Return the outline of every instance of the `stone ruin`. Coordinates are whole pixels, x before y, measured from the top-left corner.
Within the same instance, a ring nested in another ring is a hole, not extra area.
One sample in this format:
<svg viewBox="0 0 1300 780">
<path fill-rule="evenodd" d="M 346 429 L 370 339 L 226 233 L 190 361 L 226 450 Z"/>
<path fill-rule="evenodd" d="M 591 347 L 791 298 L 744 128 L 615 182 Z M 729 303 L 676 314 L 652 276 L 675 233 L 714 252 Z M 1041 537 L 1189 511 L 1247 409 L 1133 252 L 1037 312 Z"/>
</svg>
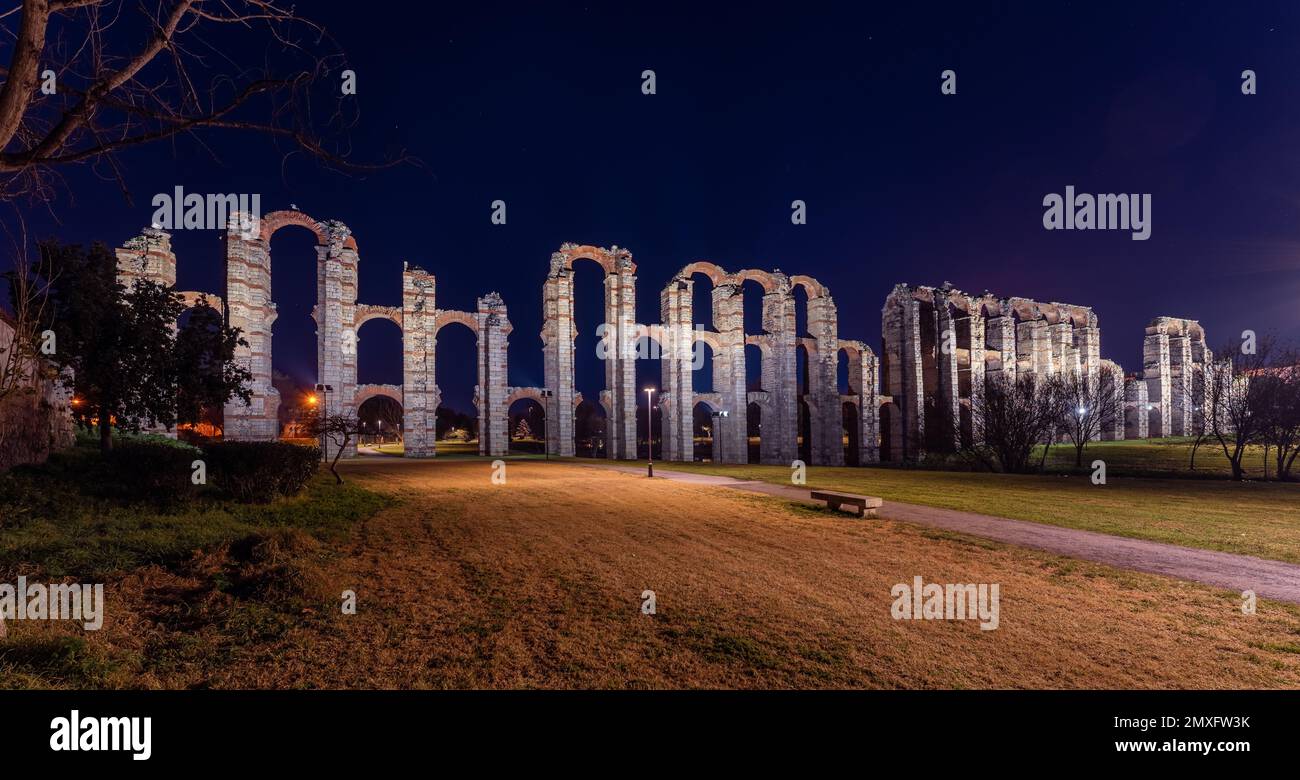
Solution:
<svg viewBox="0 0 1300 780">
<path fill-rule="evenodd" d="M 987 292 L 970 296 L 947 283 L 940 287 L 896 285 L 882 308 L 882 333 L 880 430 L 882 459 L 895 461 L 923 459 L 927 448 L 957 444 L 962 435 L 971 435 L 971 401 L 991 372 L 1003 372 L 1010 380 L 1022 375 L 1081 374 L 1123 394 L 1125 417 L 1100 434 L 1103 441 L 1197 434 L 1207 417 L 1206 390 L 1212 354 L 1205 346 L 1204 332 L 1196 321 L 1159 317 L 1148 326 L 1144 346 L 1144 371 L 1126 377 L 1120 365 L 1100 357 L 1100 331 L 1097 316 L 1090 307 L 1014 297 L 1000 298 Z M 936 437 L 951 437 L 951 441 L 936 441 Z"/>
<path fill-rule="evenodd" d="M 892 461 L 921 459 L 927 450 L 946 445 L 956 447 L 961 436 L 971 436 L 971 398 L 982 391 L 987 374 L 999 371 L 1012 380 L 1024 375 L 1049 376 L 1066 372 L 1081 373 L 1096 381 L 1101 377 L 1100 334 L 1096 315 L 1089 307 L 1060 303 L 1043 303 L 1020 297 L 1000 298 L 988 292 L 973 297 L 945 283 L 942 287 L 895 285 L 882 308 L 882 368 L 883 380 L 881 420 L 882 457 Z"/>
<path fill-rule="evenodd" d="M 1147 327 L 1143 346 L 1144 366 L 1142 382 L 1145 386 L 1145 398 L 1133 403 L 1143 403 L 1147 411 L 1145 437 L 1194 436 L 1207 430 L 1206 424 L 1210 416 L 1206 401 L 1212 372 L 1206 370 L 1213 362 L 1213 355 L 1206 345 L 1204 332 L 1198 321 L 1168 317 L 1156 317 Z M 1134 413 L 1134 423 L 1142 415 Z"/>
<path fill-rule="evenodd" d="M 694 460 L 694 407 L 701 402 L 713 414 L 721 413 L 712 440 L 712 458 L 721 463 L 747 463 L 750 411 L 761 419 L 760 462 L 787 464 L 800 457 L 800 403 L 806 407 L 805 451 L 811 464 L 837 465 L 845 463 L 844 434 L 849 435 L 851 459 L 861 463 L 876 461 L 876 355 L 864 343 L 837 338 L 837 310 L 828 290 L 813 278 L 751 269 L 731 272 L 704 260 L 684 266 L 660 293 L 660 324 L 636 323 L 636 267 L 628 250 L 565 243 L 553 256 L 544 289 L 543 350 L 547 390 L 531 388 L 545 402 L 547 421 L 547 452 L 566 457 L 575 454 L 573 410 L 579 401 L 574 378 L 574 263 L 585 260 L 596 263 L 603 269 L 605 294 L 606 384 L 598 399 L 608 421 L 606 451 L 611 458 L 637 458 L 635 359 L 637 339 L 650 339 L 659 345 L 661 384 L 657 403 L 662 416 L 663 460 Z M 704 275 L 712 285 L 712 330 L 693 327 L 693 275 Z M 750 279 L 763 288 L 762 334 L 745 334 L 742 285 Z M 694 393 L 692 360 L 699 341 L 712 350 L 713 393 Z M 748 390 L 745 346 L 757 346 L 761 355 L 761 390 Z M 797 336 L 793 288 L 802 287 L 807 295 L 807 325 L 811 336 Z M 837 381 L 838 356 L 842 349 L 849 358 L 849 393 L 840 394 Z M 808 391 L 798 393 L 797 349 L 802 346 L 807 353 Z M 845 431 L 843 416 L 846 405 L 852 410 L 853 424 Z"/>
<path fill-rule="evenodd" d="M 248 345 L 237 349 L 237 359 L 252 373 L 250 406 L 237 401 L 226 405 L 224 436 L 233 439 L 264 440 L 278 438 L 279 393 L 272 385 L 272 326 L 278 314 L 271 298 L 270 238 L 279 229 L 294 224 L 312 231 L 317 239 L 317 304 L 311 313 L 317 325 L 317 382 L 332 388 L 322 396 L 329 414 L 354 413 L 370 396 L 387 395 L 402 405 L 405 451 L 409 457 L 425 457 L 435 455 L 435 414 L 440 398 L 434 372 L 437 334 L 445 325 L 460 324 L 474 332 L 478 343 L 478 381 L 474 395 L 479 420 L 480 454 L 498 456 L 506 454 L 508 430 L 506 353 L 511 326 L 504 301 L 494 292 L 479 298 L 474 312 L 437 309 L 434 276 L 421 268 L 404 263 L 401 307 L 358 304 L 358 246 L 345 224 L 335 221 L 318 221 L 299 211 L 275 211 L 261 218 L 259 235 L 248 237 L 236 229 L 243 215 L 232 214 L 226 236 L 226 298 L 207 295 L 213 306 L 224 307 L 229 325 L 239 328 Z M 403 386 L 357 384 L 358 331 L 369 319 L 386 318 L 399 326 L 403 335 Z M 149 228 L 117 250 L 119 280 L 125 285 L 142 276 L 174 287 L 177 261 L 167 232 Z M 202 294 L 183 291 L 182 295 L 191 307 Z M 355 444 L 350 444 L 346 455 L 355 454 Z"/>
<path fill-rule="evenodd" d="M 595 400 L 607 417 L 605 452 L 612 459 L 637 458 L 635 363 L 646 340 L 659 347 L 662 459 L 675 462 L 694 459 L 694 408 L 701 403 L 715 417 L 711 458 L 722 463 L 748 463 L 750 418 L 761 424 L 759 462 L 787 464 L 801 457 L 814 466 L 921 459 L 928 448 L 954 445 L 971 430 L 971 401 L 992 371 L 1014 377 L 1075 372 L 1107 383 L 1125 375 L 1118 364 L 1101 358 L 1098 316 L 1087 306 L 963 292 L 946 283 L 940 287 L 896 285 L 882 307 L 882 359 L 863 342 L 839 338 L 837 307 L 827 288 L 812 277 L 753 269 L 730 272 L 709 261 L 692 262 L 679 270 L 660 293 L 660 324 L 636 323 L 636 267 L 629 250 L 565 243 L 552 255 L 543 290 L 544 387 L 510 387 L 506 352 L 511 328 L 504 301 L 494 292 L 479 298 L 474 312 L 437 309 L 435 276 L 404 263 L 401 307 L 357 303 L 358 245 L 343 222 L 315 220 L 296 210 L 268 213 L 252 238 L 232 228 L 226 233 L 227 297 L 207 296 L 248 341 L 236 356 L 252 373 L 252 404 L 227 404 L 224 435 L 233 439 L 276 439 L 280 396 L 271 383 L 272 327 L 278 313 L 271 299 L 270 237 L 286 225 L 300 225 L 316 235 L 318 382 L 331 387 L 323 399 L 329 413 L 355 412 L 366 399 L 382 394 L 402 404 L 406 456 L 435 456 L 436 411 L 441 396 L 435 380 L 437 333 L 446 325 L 461 324 L 476 334 L 479 370 L 473 398 L 478 411 L 480 454 L 498 457 L 507 453 L 509 407 L 529 397 L 546 411 L 546 452 L 558 456 L 575 455 L 575 416 L 582 397 L 575 385 L 574 263 L 592 261 L 604 272 L 604 388 Z M 1126 415 L 1102 439 L 1194 434 L 1205 417 L 1206 367 L 1213 359 L 1197 322 L 1160 316 L 1146 329 L 1144 371 L 1122 381 Z M 357 384 L 358 329 L 374 318 L 389 319 L 403 330 L 403 385 Z M 119 281 L 149 278 L 174 287 L 177 261 L 167 232 L 149 228 L 117 250 Z M 744 333 L 743 284 L 749 280 L 762 287 L 762 333 Z M 710 283 L 713 331 L 694 326 L 693 293 L 697 275 Z M 694 354 L 705 345 L 712 351 L 712 392 L 693 391 Z M 761 362 L 760 388 L 748 388 L 745 347 L 756 346 Z M 797 334 L 794 288 L 802 286 L 807 298 L 807 336 Z M 848 357 L 848 393 L 838 390 L 839 353 Z M 806 350 L 807 388 L 799 391 L 798 348 Z M 191 306 L 204 294 L 182 292 Z"/>
</svg>

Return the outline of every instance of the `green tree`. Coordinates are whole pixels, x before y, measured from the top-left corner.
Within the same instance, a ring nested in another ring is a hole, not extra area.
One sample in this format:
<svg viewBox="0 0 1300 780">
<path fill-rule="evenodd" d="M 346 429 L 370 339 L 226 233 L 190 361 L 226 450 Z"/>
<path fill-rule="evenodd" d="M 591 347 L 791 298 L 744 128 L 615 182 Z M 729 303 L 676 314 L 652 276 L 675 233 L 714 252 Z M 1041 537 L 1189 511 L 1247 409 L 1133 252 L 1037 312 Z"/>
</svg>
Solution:
<svg viewBox="0 0 1300 780">
<path fill-rule="evenodd" d="M 175 345 L 176 408 L 175 419 L 177 423 L 199 424 L 204 418 L 205 410 L 219 408 L 232 398 L 238 398 L 247 405 L 251 398 L 251 390 L 245 386 L 252 378 L 251 373 L 234 359 L 237 346 L 247 346 L 238 329 L 227 327 L 222 314 L 212 307 L 204 295 L 191 311 L 189 317 L 176 334 Z"/>
<path fill-rule="evenodd" d="M 97 424 L 102 450 L 111 450 L 113 427 L 136 432 L 147 426 L 174 426 L 177 421 L 195 422 L 205 406 L 219 405 L 236 395 L 247 402 L 250 393 L 242 386 L 250 374 L 233 360 L 235 346 L 241 343 L 237 329 L 226 328 L 220 315 L 203 301 L 184 328 L 177 332 L 176 323 L 185 306 L 180 296 L 165 285 L 138 279 L 129 290 L 118 282 L 116 256 L 101 243 L 87 248 L 50 241 L 40 243 L 35 275 L 48 285 L 48 298 L 39 327 L 55 333 L 55 352 L 49 357 L 55 362 L 76 399 L 74 410 L 83 425 Z"/>
<path fill-rule="evenodd" d="M 183 307 L 180 297 L 156 282 L 140 281 L 127 291 L 117 280 L 116 256 L 100 242 L 88 249 L 47 240 L 39 245 L 36 274 L 49 282 L 49 301 L 43 313 L 42 328 L 55 332 L 55 353 L 50 356 L 64 373 L 65 381 L 77 399 L 76 410 L 83 425 L 97 419 L 102 450 L 112 449 L 112 426 L 138 432 L 143 425 L 174 424 L 175 390 L 173 362 L 174 324 Z"/>
</svg>

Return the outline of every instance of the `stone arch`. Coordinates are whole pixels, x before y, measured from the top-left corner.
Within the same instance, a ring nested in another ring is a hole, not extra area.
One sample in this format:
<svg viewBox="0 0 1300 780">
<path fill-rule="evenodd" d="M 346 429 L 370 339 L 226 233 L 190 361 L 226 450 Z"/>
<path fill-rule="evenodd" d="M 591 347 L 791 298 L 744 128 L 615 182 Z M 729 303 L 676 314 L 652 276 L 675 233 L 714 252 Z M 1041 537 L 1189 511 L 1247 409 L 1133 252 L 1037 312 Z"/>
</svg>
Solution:
<svg viewBox="0 0 1300 780">
<path fill-rule="evenodd" d="M 284 227 L 294 225 L 306 228 L 315 234 L 319 245 L 324 246 L 330 244 L 330 228 L 329 223 L 319 221 L 298 210 L 282 210 L 271 212 L 262 216 L 259 221 L 259 239 L 264 242 L 269 242 L 273 234 Z M 342 242 L 342 247 L 356 251 L 358 248 L 354 237 L 348 235 Z"/>
<path fill-rule="evenodd" d="M 571 422 L 556 412 L 571 403 L 576 391 L 574 371 L 574 340 L 577 334 L 574 305 L 573 269 L 575 261 L 586 260 L 597 263 L 604 272 L 605 304 L 604 324 L 612 341 L 605 362 L 605 390 L 609 412 L 606 430 L 610 444 L 606 452 L 610 458 L 632 458 L 636 457 L 635 418 L 636 410 L 635 361 L 629 358 L 629 341 L 636 332 L 635 297 L 635 264 L 628 250 L 615 246 L 608 249 L 566 242 L 551 256 L 550 269 L 543 290 L 543 340 L 545 385 L 555 391 L 547 408 L 548 418 L 559 422 L 547 430 L 548 453 L 560 455 L 573 455 L 575 431 Z"/>
<path fill-rule="evenodd" d="M 197 307 L 201 299 L 206 298 L 209 306 L 219 311 L 223 311 L 225 305 L 223 299 L 219 296 L 208 293 L 192 291 L 184 291 L 177 293 L 181 298 L 184 309 L 191 309 Z"/>
<path fill-rule="evenodd" d="M 384 306 L 364 304 L 357 304 L 354 321 L 357 331 L 366 323 L 375 319 L 385 319 L 394 323 L 401 329 L 403 325 L 403 315 L 401 307 L 393 306 Z"/>
<path fill-rule="evenodd" d="M 401 386 L 389 384 L 364 384 L 357 386 L 353 401 L 354 408 L 359 409 L 364 402 L 374 397 L 381 396 L 390 398 L 399 404 L 403 404 L 403 390 Z"/>
<path fill-rule="evenodd" d="M 759 269 L 742 269 L 731 274 L 730 281 L 739 284 L 747 280 L 757 282 L 768 294 L 788 290 L 788 284 L 784 283 L 785 279 L 776 273 L 764 271 Z"/>
<path fill-rule="evenodd" d="M 678 278 L 688 279 L 695 274 L 701 274 L 707 277 L 714 286 L 730 282 L 730 275 L 720 266 L 710 261 L 700 260 L 691 263 L 683 267 L 677 274 Z"/>
<path fill-rule="evenodd" d="M 318 220 L 298 210 L 273 211 L 258 218 L 258 236 L 249 236 L 232 229 L 226 231 L 226 308 L 229 324 L 240 329 L 246 345 L 237 348 L 237 358 L 252 374 L 250 404 L 230 403 L 225 408 L 227 436 L 233 439 L 274 439 L 278 433 L 277 412 L 281 400 L 271 381 L 272 367 L 272 326 L 277 316 L 272 298 L 270 240 L 277 231 L 292 225 L 310 230 L 317 241 L 317 306 L 313 314 L 317 324 L 317 382 L 333 389 L 325 395 L 327 408 L 332 415 L 356 411 L 352 405 L 356 386 L 355 316 L 359 259 L 355 240 L 345 223 L 331 220 Z M 231 215 L 232 225 L 245 218 L 244 214 Z M 355 455 L 355 448 L 350 444 L 345 455 Z"/>
<path fill-rule="evenodd" d="M 453 324 L 460 324 L 470 329 L 477 340 L 479 336 L 479 324 L 478 319 L 475 315 L 468 312 L 451 310 L 438 310 L 435 317 L 434 328 L 435 336 L 443 327 Z"/>
<path fill-rule="evenodd" d="M 829 297 L 829 292 L 826 287 L 814 278 L 806 275 L 794 275 L 789 277 L 789 281 L 792 287 L 802 287 L 810 300 L 816 298 Z"/>
<path fill-rule="evenodd" d="M 860 406 L 855 397 L 847 396 L 842 399 L 840 408 L 841 414 L 841 435 L 848 440 L 843 443 L 844 453 L 844 464 L 852 466 L 862 465 L 862 443 L 860 438 L 862 434 L 861 427 L 858 423 L 862 417 Z"/>
</svg>

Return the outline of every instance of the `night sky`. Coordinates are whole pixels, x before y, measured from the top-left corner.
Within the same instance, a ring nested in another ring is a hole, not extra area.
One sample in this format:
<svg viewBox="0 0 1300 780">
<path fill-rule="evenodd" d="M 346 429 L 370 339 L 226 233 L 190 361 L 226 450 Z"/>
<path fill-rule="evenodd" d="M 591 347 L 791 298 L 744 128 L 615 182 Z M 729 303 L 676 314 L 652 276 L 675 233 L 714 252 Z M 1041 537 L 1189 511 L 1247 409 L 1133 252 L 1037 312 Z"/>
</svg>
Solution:
<svg viewBox="0 0 1300 780">
<path fill-rule="evenodd" d="M 86 166 L 65 171 L 67 188 L 47 213 L 29 215 L 39 234 L 118 245 L 150 223 L 152 195 L 169 191 L 261 193 L 264 212 L 296 205 L 316 219 L 340 219 L 353 229 L 361 256 L 360 303 L 399 304 L 401 262 L 421 264 L 437 276 L 439 307 L 472 310 L 477 296 L 496 289 L 510 306 L 510 384 L 541 385 L 541 295 L 550 255 L 563 241 L 629 247 L 638 265 L 638 319 L 657 323 L 660 290 L 678 268 L 695 260 L 813 275 L 829 287 L 839 306 L 841 336 L 879 346 L 881 305 L 894 283 L 953 284 L 965 290 L 1090 305 L 1100 316 L 1103 356 L 1140 371 L 1143 327 L 1158 314 L 1200 319 L 1214 348 L 1247 328 L 1300 339 L 1300 6 L 1284 2 L 1261 4 L 1058 3 L 891 7 L 794 3 L 713 9 L 619 2 L 619 9 L 559 4 L 407 3 L 390 6 L 313 2 L 298 7 L 331 30 L 356 70 L 360 121 L 352 133 L 353 158 L 367 162 L 404 149 L 424 163 L 357 177 L 333 173 L 258 136 L 214 132 L 121 155 L 136 206 L 128 206 L 115 184 Z M 272 240 L 277 325 L 274 366 L 308 383 L 315 378 L 313 238 L 303 229 L 285 229 Z M 1126 231 L 1045 231 L 1042 198 L 1070 186 L 1089 193 L 1151 193 L 1152 238 L 1133 242 Z M 592 345 L 601 309 L 600 270 L 580 263 L 578 275 L 578 389 L 593 398 L 604 382 Z M 180 289 L 223 291 L 221 241 L 215 232 L 177 232 Z M 446 404 L 468 412 L 474 381 L 473 338 L 464 328 L 440 334 L 438 375 Z M 401 382 L 398 328 L 376 320 L 360 331 L 360 382 Z M 1240 73 L 1247 67 L 1258 73 L 1258 95 L 1242 96 Z M 959 94 L 940 95 L 940 72 L 955 69 Z M 507 201 L 508 224 L 491 225 L 490 202 Z M 791 225 L 790 202 L 807 202 L 807 225 Z M 657 95 L 641 94 L 641 71 L 656 70 Z M 642 361 L 641 376 L 657 384 L 658 365 Z M 758 296 L 746 296 L 752 331 Z"/>
</svg>

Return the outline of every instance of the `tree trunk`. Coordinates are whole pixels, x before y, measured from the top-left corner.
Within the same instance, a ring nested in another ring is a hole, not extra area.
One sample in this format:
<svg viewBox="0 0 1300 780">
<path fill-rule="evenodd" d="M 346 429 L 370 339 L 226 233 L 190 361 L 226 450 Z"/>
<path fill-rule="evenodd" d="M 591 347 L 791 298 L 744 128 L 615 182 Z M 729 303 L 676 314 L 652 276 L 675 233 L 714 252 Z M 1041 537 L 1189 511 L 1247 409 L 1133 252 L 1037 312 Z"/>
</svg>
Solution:
<svg viewBox="0 0 1300 780">
<path fill-rule="evenodd" d="M 1076 446 L 1076 468 L 1082 468 L 1083 454 L 1086 444 L 1080 444 Z"/>
<path fill-rule="evenodd" d="M 101 404 L 99 411 L 99 422 L 100 446 L 101 452 L 108 453 L 112 448 L 112 437 L 111 416 L 107 405 Z"/>
<path fill-rule="evenodd" d="M 1244 477 L 1244 470 L 1241 463 L 1244 453 L 1244 449 L 1242 445 L 1237 445 L 1230 457 L 1230 462 L 1233 473 L 1233 479 L 1236 481 L 1243 481 Z"/>
</svg>

